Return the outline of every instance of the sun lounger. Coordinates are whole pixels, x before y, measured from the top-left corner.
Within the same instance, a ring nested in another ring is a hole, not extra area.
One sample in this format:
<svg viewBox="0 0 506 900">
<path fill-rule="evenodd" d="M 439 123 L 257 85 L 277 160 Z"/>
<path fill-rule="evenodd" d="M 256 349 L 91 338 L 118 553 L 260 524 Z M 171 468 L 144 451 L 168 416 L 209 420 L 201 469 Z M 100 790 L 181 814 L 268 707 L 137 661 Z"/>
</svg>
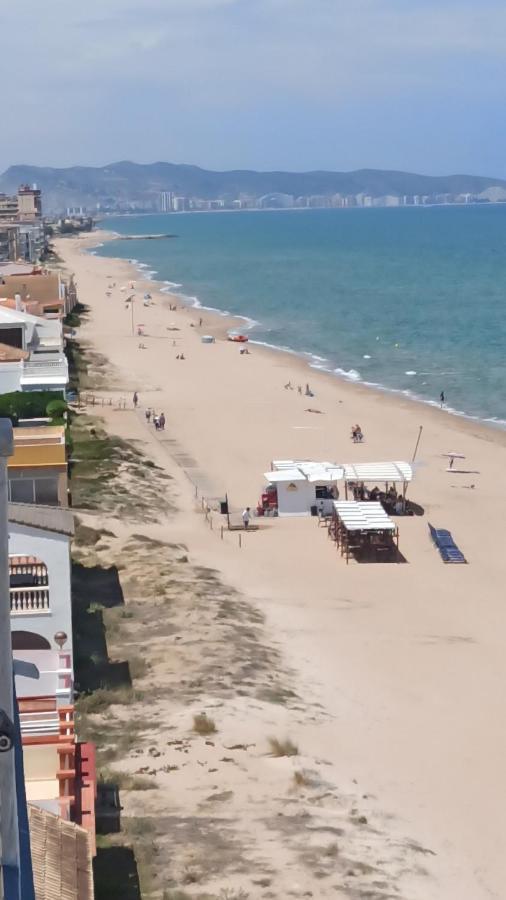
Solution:
<svg viewBox="0 0 506 900">
<path fill-rule="evenodd" d="M 438 550 L 443 561 L 446 563 L 460 564 L 467 563 L 465 556 L 455 543 L 451 534 L 448 530 L 434 528 L 429 522 L 429 530 L 433 541 Z"/>
</svg>

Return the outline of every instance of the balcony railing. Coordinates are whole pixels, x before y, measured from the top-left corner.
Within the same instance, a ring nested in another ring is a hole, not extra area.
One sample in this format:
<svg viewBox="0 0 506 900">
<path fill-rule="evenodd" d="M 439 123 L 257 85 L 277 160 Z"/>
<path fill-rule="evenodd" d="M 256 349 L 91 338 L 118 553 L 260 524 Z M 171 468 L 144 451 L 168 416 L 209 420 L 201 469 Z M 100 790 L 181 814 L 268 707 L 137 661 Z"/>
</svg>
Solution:
<svg viewBox="0 0 506 900">
<path fill-rule="evenodd" d="M 30 614 L 42 614 L 50 612 L 49 597 L 49 587 L 44 587 L 35 586 L 33 587 L 14 587 L 10 588 L 10 602 L 11 614 L 15 615 Z"/>
</svg>

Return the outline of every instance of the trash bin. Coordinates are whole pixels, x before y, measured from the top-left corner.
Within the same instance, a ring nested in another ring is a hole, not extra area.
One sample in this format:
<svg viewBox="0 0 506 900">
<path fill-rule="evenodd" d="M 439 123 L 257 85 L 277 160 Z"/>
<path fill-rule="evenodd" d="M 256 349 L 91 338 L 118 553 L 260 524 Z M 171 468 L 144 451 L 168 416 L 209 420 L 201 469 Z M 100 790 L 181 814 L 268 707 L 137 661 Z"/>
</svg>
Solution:
<svg viewBox="0 0 506 900">
<path fill-rule="evenodd" d="M 316 505 L 312 505 L 310 509 L 311 515 L 312 516 L 317 516 L 318 514 L 318 510 Z"/>
<path fill-rule="evenodd" d="M 220 512 L 223 516 L 228 514 L 228 503 L 225 499 L 225 501 L 220 501 Z"/>
</svg>

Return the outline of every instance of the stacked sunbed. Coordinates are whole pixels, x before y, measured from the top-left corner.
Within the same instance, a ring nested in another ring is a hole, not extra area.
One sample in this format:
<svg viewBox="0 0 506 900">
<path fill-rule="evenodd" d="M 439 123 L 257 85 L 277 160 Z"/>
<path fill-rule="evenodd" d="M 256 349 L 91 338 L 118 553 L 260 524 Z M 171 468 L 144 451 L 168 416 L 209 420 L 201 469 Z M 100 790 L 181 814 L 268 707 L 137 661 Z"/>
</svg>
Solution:
<svg viewBox="0 0 506 900">
<path fill-rule="evenodd" d="M 451 534 L 448 530 L 435 528 L 429 523 L 429 528 L 432 539 L 439 552 L 442 559 L 445 563 L 459 564 L 463 564 L 467 563 L 465 556 L 455 543 Z"/>
</svg>

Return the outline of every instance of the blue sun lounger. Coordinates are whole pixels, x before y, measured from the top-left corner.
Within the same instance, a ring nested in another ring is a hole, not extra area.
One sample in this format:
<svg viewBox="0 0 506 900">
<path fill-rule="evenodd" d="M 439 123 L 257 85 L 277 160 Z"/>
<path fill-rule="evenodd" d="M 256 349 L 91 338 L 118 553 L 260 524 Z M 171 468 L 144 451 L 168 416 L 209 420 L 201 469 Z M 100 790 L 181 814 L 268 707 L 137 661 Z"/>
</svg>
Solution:
<svg viewBox="0 0 506 900">
<path fill-rule="evenodd" d="M 468 563 L 465 556 L 455 543 L 451 534 L 448 530 L 435 528 L 429 523 L 429 529 L 431 537 L 440 554 L 441 558 L 445 563 L 462 564 Z"/>
</svg>

